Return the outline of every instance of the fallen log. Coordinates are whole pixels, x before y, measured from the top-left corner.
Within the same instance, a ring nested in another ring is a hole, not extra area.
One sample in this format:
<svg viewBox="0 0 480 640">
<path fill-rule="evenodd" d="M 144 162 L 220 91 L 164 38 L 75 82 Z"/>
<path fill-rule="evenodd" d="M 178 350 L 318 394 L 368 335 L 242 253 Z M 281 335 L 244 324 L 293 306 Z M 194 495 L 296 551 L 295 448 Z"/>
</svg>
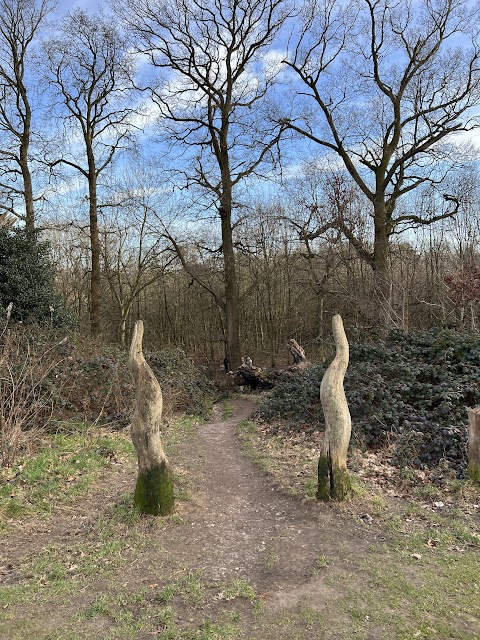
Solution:
<svg viewBox="0 0 480 640">
<path fill-rule="evenodd" d="M 239 386 L 247 386 L 253 389 L 263 389 L 267 390 L 272 388 L 281 373 L 280 371 L 273 369 L 269 369 L 251 366 L 247 366 L 244 362 L 234 374 L 234 382 Z"/>
<path fill-rule="evenodd" d="M 304 349 L 293 339 L 289 339 L 288 347 L 293 358 L 293 365 L 283 369 L 277 368 L 273 368 L 257 367 L 253 365 L 252 359 L 248 356 L 242 357 L 242 364 L 234 374 L 234 382 L 239 386 L 247 386 L 253 389 L 263 389 L 267 390 L 274 387 L 279 378 L 289 373 L 294 373 L 311 365 L 306 357 Z"/>
</svg>

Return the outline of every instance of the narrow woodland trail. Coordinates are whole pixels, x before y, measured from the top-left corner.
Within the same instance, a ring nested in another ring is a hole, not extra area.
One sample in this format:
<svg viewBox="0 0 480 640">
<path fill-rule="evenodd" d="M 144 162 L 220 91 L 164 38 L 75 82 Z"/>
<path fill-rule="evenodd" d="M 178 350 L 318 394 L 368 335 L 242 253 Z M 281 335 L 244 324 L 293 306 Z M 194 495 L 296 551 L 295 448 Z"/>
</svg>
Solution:
<svg viewBox="0 0 480 640">
<path fill-rule="evenodd" d="M 81 567 L 115 534 L 105 534 L 98 523 L 108 519 L 108 509 L 134 488 L 135 469 L 131 465 L 111 471 L 105 482 L 66 511 L 62 510 L 42 522 L 38 521 L 3 538 L 0 554 L 0 583 L 13 586 L 25 584 L 25 569 L 48 550 L 54 560 L 67 566 L 67 597 L 59 598 L 41 591 L 26 606 L 12 605 L 8 611 L 16 625 L 0 624 L 0 638 L 27 638 L 34 628 L 37 638 L 147 638 L 153 635 L 181 640 L 193 637 L 223 639 L 222 635 L 195 635 L 198 615 L 224 615 L 221 589 L 238 579 L 251 586 L 264 607 L 261 618 L 255 616 L 247 601 L 235 601 L 235 616 L 242 612 L 236 634 L 227 638 L 267 639 L 338 638 L 362 637 L 349 632 L 350 618 L 345 618 L 345 633 L 329 635 L 324 621 L 322 631 L 315 631 L 305 622 L 306 611 L 327 619 L 333 609 L 337 618 L 343 618 L 337 604 L 347 596 L 346 587 L 353 584 L 357 593 L 361 592 L 364 578 L 362 563 L 384 540 L 381 530 L 369 527 L 333 506 L 301 501 L 280 491 L 243 452 L 235 431 L 240 421 L 250 415 L 254 406 L 247 398 L 233 401 L 233 416 L 223 420 L 220 407 L 215 407 L 213 417 L 174 455 L 173 465 L 187 470 L 189 500 L 180 504 L 178 519 L 143 518 L 132 524 L 121 522 L 122 545 L 113 541 L 111 550 L 97 560 L 108 564 L 116 556 L 120 567 L 108 573 Z M 129 616 L 147 625 L 154 620 L 160 605 L 155 599 L 155 590 L 193 572 L 202 576 L 206 600 L 197 610 L 184 601 L 178 602 L 176 621 L 188 626 L 175 635 L 163 635 L 161 624 L 154 632 L 136 630 L 126 636 L 113 613 L 93 615 L 92 610 L 104 611 L 96 602 L 110 598 L 112 603 L 129 603 Z M 367 638 L 385 638 L 384 628 Z M 18 630 L 18 619 L 25 625 L 25 631 Z M 68 620 L 72 626 L 70 632 L 65 625 Z"/>
<path fill-rule="evenodd" d="M 356 522 L 333 507 L 316 503 L 305 503 L 280 491 L 243 452 L 235 434 L 238 423 L 249 416 L 255 406 L 247 398 L 233 401 L 234 412 L 230 419 L 221 419 L 219 407 L 211 421 L 201 426 L 192 453 L 191 470 L 199 483 L 195 485 L 194 506 L 184 524 L 163 539 L 162 546 L 166 553 L 203 572 L 210 580 L 221 581 L 237 577 L 252 583 L 265 600 L 267 608 L 277 612 L 288 612 L 299 607 L 322 611 L 343 595 L 342 578 L 348 579 L 361 559 L 374 547 L 385 539 L 381 532 Z M 320 563 L 334 561 L 336 578 L 327 585 L 318 560 L 323 559 Z"/>
</svg>

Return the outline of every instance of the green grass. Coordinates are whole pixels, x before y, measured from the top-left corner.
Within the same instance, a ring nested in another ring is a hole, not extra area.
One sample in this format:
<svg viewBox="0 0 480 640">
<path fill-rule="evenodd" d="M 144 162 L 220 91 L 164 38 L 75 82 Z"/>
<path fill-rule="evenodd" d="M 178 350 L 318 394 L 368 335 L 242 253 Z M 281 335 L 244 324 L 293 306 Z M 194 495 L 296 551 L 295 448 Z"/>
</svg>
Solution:
<svg viewBox="0 0 480 640">
<path fill-rule="evenodd" d="M 223 403 L 223 419 L 226 420 L 230 419 L 233 415 L 233 406 L 231 402 L 232 401 L 226 400 Z"/>
<path fill-rule="evenodd" d="M 199 426 L 205 422 L 205 418 L 200 415 L 185 415 L 164 426 L 162 437 L 162 441 L 164 445 L 167 456 L 174 455 L 178 453 L 182 445 L 193 438 L 197 431 Z"/>
<path fill-rule="evenodd" d="M 244 598 L 252 602 L 256 599 L 256 593 L 254 588 L 248 581 L 241 579 L 236 578 L 229 584 L 225 584 L 223 587 L 223 595 L 226 600 L 233 600 L 236 598 Z"/>
<path fill-rule="evenodd" d="M 83 423 L 72 422 L 58 425 L 58 433 L 46 436 L 42 448 L 33 455 L 19 458 L 13 467 L 0 469 L 0 531 L 6 529 L 6 520 L 49 513 L 59 504 L 71 502 L 87 491 L 103 470 L 118 461 L 135 461 L 135 451 L 128 434 L 124 432 L 107 433 Z M 181 444 L 193 437 L 198 427 L 205 420 L 199 416 L 184 416 L 165 428 L 164 440 L 167 454 L 174 454 Z M 115 517 L 123 516 L 134 521 L 138 516 L 126 497 L 124 503 L 117 506 Z M 184 478 L 176 476 L 176 497 L 180 500 L 189 500 L 190 496 Z"/>
<path fill-rule="evenodd" d="M 78 637 L 88 637 L 88 625 L 102 619 L 108 618 L 109 632 L 102 631 L 102 638 L 135 638 L 141 633 L 170 640 L 235 640 L 238 636 L 243 613 L 234 608 L 236 599 L 243 599 L 250 603 L 252 610 L 256 599 L 255 592 L 252 586 L 244 580 L 236 579 L 222 584 L 222 599 L 218 597 L 219 585 L 205 580 L 201 572 L 185 570 L 183 575 L 160 587 L 156 585 L 145 586 L 135 592 L 130 586 L 115 591 L 113 585 L 111 590 L 99 594 L 91 599 L 78 615 L 58 630 L 58 637 L 74 637 L 81 629 L 85 629 L 84 634 Z"/>
<path fill-rule="evenodd" d="M 45 447 L 33 456 L 19 459 L 16 465 L 10 468 L 0 470 L 0 520 L 10 518 L 51 512 L 55 505 L 70 501 L 85 492 L 98 477 L 101 471 L 112 464 L 112 460 L 132 458 L 134 454 L 133 445 L 125 436 L 118 434 L 105 435 L 94 429 L 86 430 L 81 428 L 79 432 L 54 434 L 45 439 Z"/>
<path fill-rule="evenodd" d="M 370 577 L 370 589 L 365 589 L 362 595 L 363 605 L 360 610 L 369 617 L 371 624 L 391 624 L 389 611 L 395 609 L 395 624 L 391 629 L 392 637 L 400 639 L 415 638 L 438 640 L 452 638 L 459 640 L 474 638 L 474 624 L 480 625 L 480 559 L 478 553 L 452 553 L 423 548 L 420 552 L 421 560 L 413 558 L 410 553 L 390 554 L 385 557 L 379 556 L 363 561 L 361 567 Z M 358 603 L 359 597 L 350 590 L 346 599 Z"/>
<path fill-rule="evenodd" d="M 237 433 L 239 436 L 244 453 L 253 460 L 258 467 L 264 472 L 269 472 L 273 466 L 273 462 L 269 456 L 265 455 L 264 451 L 257 446 L 257 427 L 255 423 L 247 419 L 243 419 L 237 426 Z"/>
</svg>

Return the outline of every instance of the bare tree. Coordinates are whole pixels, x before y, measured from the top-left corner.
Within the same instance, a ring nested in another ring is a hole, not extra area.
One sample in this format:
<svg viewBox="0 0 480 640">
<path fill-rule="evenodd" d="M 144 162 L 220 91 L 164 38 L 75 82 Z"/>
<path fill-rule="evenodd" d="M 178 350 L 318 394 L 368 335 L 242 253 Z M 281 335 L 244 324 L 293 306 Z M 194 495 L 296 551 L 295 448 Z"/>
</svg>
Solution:
<svg viewBox="0 0 480 640">
<path fill-rule="evenodd" d="M 78 171 L 88 181 L 90 247 L 91 251 L 91 299 L 90 320 L 92 336 L 98 334 L 100 326 L 100 245 L 98 222 L 98 198 L 97 189 L 99 176 L 109 167 L 118 151 L 126 146 L 131 132 L 134 112 L 130 99 L 129 81 L 130 61 L 126 41 L 113 24 L 111 18 L 101 14 L 89 16 L 83 10 L 75 10 L 67 16 L 61 25 L 59 36 L 46 42 L 44 47 L 49 81 L 57 97 L 57 107 L 64 120 L 71 146 L 70 154 L 66 154 L 49 163 L 51 167 L 61 164 Z M 86 162 L 82 160 L 75 134 L 83 141 Z"/>
<path fill-rule="evenodd" d="M 116 192 L 116 197 L 119 202 L 103 209 L 101 215 L 104 240 L 102 247 L 104 274 L 116 303 L 120 317 L 118 336 L 120 344 L 125 348 L 127 326 L 134 304 L 140 293 L 164 276 L 169 264 L 175 260 L 171 255 L 163 235 L 157 233 L 151 219 L 160 217 L 162 205 L 161 187 L 146 166 L 134 166 L 131 162 L 111 185 L 112 190 Z"/>
<path fill-rule="evenodd" d="M 239 202 L 237 193 L 239 186 L 248 178 L 257 174 L 268 163 L 275 162 L 277 146 L 285 124 L 271 124 L 264 113 L 267 96 L 280 65 L 270 63 L 266 52 L 286 19 L 285 0 L 179 0 L 145 2 L 141 0 L 114 1 L 116 10 L 134 35 L 137 49 L 149 58 L 150 63 L 158 72 L 157 81 L 149 86 L 151 97 L 158 107 L 166 136 L 171 140 L 178 160 L 180 147 L 186 187 L 200 188 L 220 218 L 224 276 L 224 291 L 218 299 L 225 317 L 227 354 L 231 369 L 239 366 L 241 361 L 238 288 L 234 242 L 235 210 Z"/>
<path fill-rule="evenodd" d="M 0 131 L 2 138 L 0 153 L 0 209 L 24 220 L 28 231 L 33 233 L 35 225 L 35 202 L 32 183 L 30 148 L 32 137 L 32 112 L 31 95 L 32 83 L 29 73 L 30 56 L 35 39 L 45 18 L 56 6 L 55 0 L 43 0 L 39 3 L 34 0 L 0 0 Z M 20 200 L 23 213 L 18 209 Z"/>
<path fill-rule="evenodd" d="M 476 41 L 479 25 L 478 12 L 463 0 L 422 0 L 406 3 L 395 0 L 366 0 L 348 5 L 336 0 L 309 0 L 304 9 L 302 30 L 286 62 L 300 82 L 299 92 L 305 99 L 304 112 L 289 120 L 289 126 L 340 160 L 370 204 L 373 227 L 373 250 L 358 239 L 341 216 L 337 218 L 337 223 L 360 255 L 373 268 L 388 320 L 389 274 L 389 245 L 392 235 L 408 228 L 420 227 L 454 215 L 458 209 L 458 200 L 448 194 L 444 196 L 447 207 L 424 216 L 408 212 L 397 213 L 397 204 L 400 198 L 428 181 L 440 183 L 455 150 L 450 143 L 453 133 L 470 131 L 479 124 L 471 110 L 480 100 L 479 48 Z"/>
</svg>

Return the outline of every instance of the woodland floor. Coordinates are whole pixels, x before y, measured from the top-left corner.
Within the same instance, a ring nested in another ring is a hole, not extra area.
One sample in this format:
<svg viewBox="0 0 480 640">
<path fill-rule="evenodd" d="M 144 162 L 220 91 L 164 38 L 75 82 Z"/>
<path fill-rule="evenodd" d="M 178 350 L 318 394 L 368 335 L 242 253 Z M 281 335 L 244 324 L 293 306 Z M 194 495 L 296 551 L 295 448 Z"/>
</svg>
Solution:
<svg viewBox="0 0 480 640">
<path fill-rule="evenodd" d="M 339 507 L 289 495 L 243 451 L 236 427 L 250 415 L 253 404 L 246 397 L 232 402 L 229 411 L 215 406 L 213 418 L 168 451 L 177 475 L 177 507 L 175 515 L 165 519 L 138 516 L 130 506 L 130 496 L 135 480 L 135 463 L 131 456 L 113 461 L 89 490 L 42 517 L 11 518 L 0 538 L 0 639 L 155 638 L 166 640 L 224 640 L 240 638 L 264 640 L 338 639 L 397 640 L 450 638 L 455 640 L 480 638 L 480 547 L 472 536 L 461 535 L 457 518 L 450 521 L 457 533 L 446 535 L 441 523 L 430 521 L 411 532 L 408 522 L 425 520 L 421 507 L 407 509 L 400 501 L 377 518 L 374 499 L 369 503 L 372 516 L 363 514 L 366 502 Z M 478 525 L 478 510 L 469 530 Z"/>
</svg>

